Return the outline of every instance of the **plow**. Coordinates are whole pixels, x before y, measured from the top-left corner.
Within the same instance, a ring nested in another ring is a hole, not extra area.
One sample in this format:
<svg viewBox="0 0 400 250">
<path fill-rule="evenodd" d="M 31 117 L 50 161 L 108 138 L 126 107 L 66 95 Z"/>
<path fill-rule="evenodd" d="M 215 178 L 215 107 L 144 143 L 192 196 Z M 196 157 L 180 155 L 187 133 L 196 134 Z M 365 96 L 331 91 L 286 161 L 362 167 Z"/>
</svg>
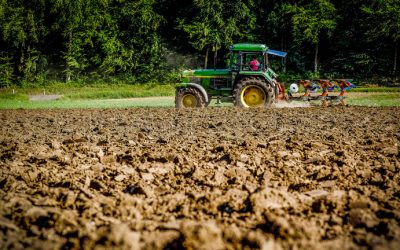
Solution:
<svg viewBox="0 0 400 250">
<path fill-rule="evenodd" d="M 270 107 L 278 102 L 307 101 L 321 101 L 323 106 L 328 106 L 336 104 L 345 105 L 345 91 L 355 87 L 348 79 L 337 79 L 329 80 L 325 79 L 309 80 L 300 79 L 295 83 L 291 84 L 289 90 L 286 91 L 284 86 L 278 81 L 278 74 L 270 67 L 269 60 L 270 56 L 285 57 L 288 53 L 270 49 L 265 44 L 254 44 L 240 43 L 231 45 L 227 68 L 223 69 L 207 69 L 185 70 L 182 74 L 182 82 L 176 87 L 175 104 L 176 108 L 207 107 L 213 99 L 217 99 L 217 104 L 223 102 L 233 102 L 234 106 L 247 108 L 258 107 Z M 339 94 L 335 95 L 330 95 L 335 89 L 339 89 Z M 300 86 L 305 90 L 303 95 L 298 93 Z M 316 93 L 322 91 L 321 95 Z"/>
<path fill-rule="evenodd" d="M 342 105 L 346 105 L 345 98 L 346 98 L 345 93 L 356 86 L 349 81 L 351 80 L 343 79 L 338 79 L 330 80 L 324 79 L 310 80 L 306 80 L 302 79 L 290 85 L 289 90 L 286 95 L 283 89 L 283 92 L 279 94 L 277 99 L 280 101 L 304 101 L 308 102 L 313 101 L 321 101 L 322 106 L 329 106 L 337 104 Z M 296 95 L 299 91 L 299 86 L 302 86 L 304 89 L 304 95 Z M 335 95 L 330 95 L 335 89 L 339 89 L 339 94 Z M 318 90 L 322 90 L 322 94 L 316 94 Z M 280 90 L 284 88 L 280 88 Z"/>
</svg>

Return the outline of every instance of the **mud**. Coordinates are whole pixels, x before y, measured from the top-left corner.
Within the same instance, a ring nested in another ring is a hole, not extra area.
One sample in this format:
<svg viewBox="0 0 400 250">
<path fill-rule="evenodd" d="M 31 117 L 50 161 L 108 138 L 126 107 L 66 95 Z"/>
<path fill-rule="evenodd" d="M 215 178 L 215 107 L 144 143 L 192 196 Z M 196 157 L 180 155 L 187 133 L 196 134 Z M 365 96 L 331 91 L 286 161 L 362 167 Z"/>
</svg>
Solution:
<svg viewBox="0 0 400 250">
<path fill-rule="evenodd" d="M 229 108 L 212 108 L 189 110 L 161 109 L 85 110 L 26 110 L 0 111 L 0 249 L 110 249 L 364 249 L 397 249 L 400 244 L 400 201 L 399 174 L 400 108 L 331 107 L 327 108 L 313 107 L 307 108 L 252 110 Z"/>
</svg>

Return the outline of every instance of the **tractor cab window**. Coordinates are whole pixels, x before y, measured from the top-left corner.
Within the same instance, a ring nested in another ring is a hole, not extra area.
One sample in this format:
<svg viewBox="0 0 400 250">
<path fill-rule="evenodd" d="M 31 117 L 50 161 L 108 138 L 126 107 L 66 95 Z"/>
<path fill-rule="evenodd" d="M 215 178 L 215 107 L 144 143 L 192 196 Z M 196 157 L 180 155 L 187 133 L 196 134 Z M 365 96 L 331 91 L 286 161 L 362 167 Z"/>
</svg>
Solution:
<svg viewBox="0 0 400 250">
<path fill-rule="evenodd" d="M 259 53 L 244 53 L 243 55 L 242 66 L 242 70 L 247 71 L 260 71 L 264 69 L 264 59 L 263 54 Z"/>
<path fill-rule="evenodd" d="M 240 52 L 236 53 L 231 53 L 229 59 L 229 68 L 234 71 L 261 71 L 265 69 L 265 54 L 261 53 L 251 52 Z"/>
<path fill-rule="evenodd" d="M 239 53 L 231 53 L 230 55 L 229 64 L 229 68 L 234 71 L 238 71 L 240 70 L 241 62 L 241 54 Z"/>
</svg>

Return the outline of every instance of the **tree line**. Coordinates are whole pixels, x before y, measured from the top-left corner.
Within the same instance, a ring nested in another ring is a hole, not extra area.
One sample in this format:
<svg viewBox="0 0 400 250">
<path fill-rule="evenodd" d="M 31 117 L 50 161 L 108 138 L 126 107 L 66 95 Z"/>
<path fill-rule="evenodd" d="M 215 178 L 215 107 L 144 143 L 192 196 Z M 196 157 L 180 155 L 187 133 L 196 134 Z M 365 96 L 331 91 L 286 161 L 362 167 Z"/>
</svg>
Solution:
<svg viewBox="0 0 400 250">
<path fill-rule="evenodd" d="M 264 43 L 271 48 L 289 52 L 286 59 L 272 61 L 274 68 L 282 74 L 292 76 L 325 76 L 358 78 L 381 77 L 398 77 L 398 53 L 400 34 L 400 0 L 287 0 L 90 0 L 0 0 L 0 86 L 28 83 L 40 84 L 49 81 L 68 81 L 80 79 L 124 79 L 131 83 L 155 81 L 175 81 L 180 69 L 198 67 L 206 68 L 225 67 L 226 54 L 230 45 L 240 42 Z"/>
</svg>

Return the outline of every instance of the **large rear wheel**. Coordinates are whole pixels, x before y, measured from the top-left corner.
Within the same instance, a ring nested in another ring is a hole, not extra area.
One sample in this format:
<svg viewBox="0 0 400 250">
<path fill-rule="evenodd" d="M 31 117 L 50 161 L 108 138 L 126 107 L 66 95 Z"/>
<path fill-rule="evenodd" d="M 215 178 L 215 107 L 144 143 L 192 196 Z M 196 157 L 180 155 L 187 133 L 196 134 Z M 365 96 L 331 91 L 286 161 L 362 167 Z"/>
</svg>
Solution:
<svg viewBox="0 0 400 250">
<path fill-rule="evenodd" d="M 260 79 L 254 78 L 248 78 L 243 80 L 237 84 L 234 90 L 234 106 L 244 107 L 248 108 L 249 107 L 269 107 L 273 101 L 274 93 L 274 89 L 264 81 Z"/>
<path fill-rule="evenodd" d="M 176 108 L 188 108 L 205 107 L 206 105 L 205 99 L 201 92 L 197 89 L 193 87 L 189 87 L 185 88 L 180 88 L 176 90 L 175 103 Z"/>
</svg>

